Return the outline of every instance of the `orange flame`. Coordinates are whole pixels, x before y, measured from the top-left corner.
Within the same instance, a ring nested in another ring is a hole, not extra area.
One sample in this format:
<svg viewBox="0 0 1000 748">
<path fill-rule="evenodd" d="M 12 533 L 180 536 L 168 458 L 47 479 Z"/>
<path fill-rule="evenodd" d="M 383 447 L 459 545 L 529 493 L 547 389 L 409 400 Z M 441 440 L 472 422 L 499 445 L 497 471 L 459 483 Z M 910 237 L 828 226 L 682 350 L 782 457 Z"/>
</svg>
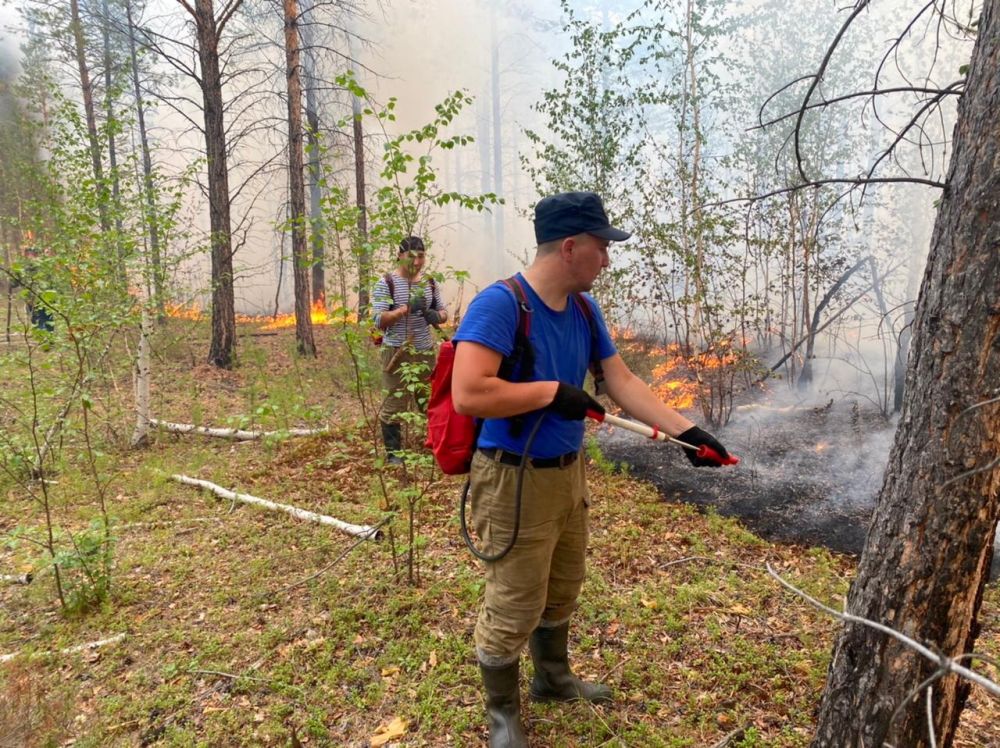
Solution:
<svg viewBox="0 0 1000 748">
<path fill-rule="evenodd" d="M 174 318 L 191 320 L 195 321 L 203 319 L 202 311 L 197 306 L 193 304 L 186 306 L 182 304 L 175 304 L 169 303 L 165 305 L 167 316 Z"/>
<path fill-rule="evenodd" d="M 318 301 L 313 305 L 310 315 L 313 325 L 348 324 L 355 324 L 359 321 L 356 312 L 340 306 L 336 307 L 328 312 L 322 301 Z M 262 324 L 262 330 L 272 330 L 295 327 L 295 316 L 293 312 L 275 317 L 268 315 L 250 315 L 238 314 L 235 318 L 236 323 Z M 167 303 L 166 308 L 167 315 L 174 318 L 198 321 L 206 318 L 204 312 L 194 303 L 188 305 Z"/>
<path fill-rule="evenodd" d="M 296 323 L 296 317 L 294 313 L 279 315 L 263 326 L 261 330 L 273 330 L 294 327 Z M 312 306 L 310 313 L 310 317 L 313 325 L 329 325 L 331 321 L 325 306 L 322 301 L 316 301 Z"/>
</svg>

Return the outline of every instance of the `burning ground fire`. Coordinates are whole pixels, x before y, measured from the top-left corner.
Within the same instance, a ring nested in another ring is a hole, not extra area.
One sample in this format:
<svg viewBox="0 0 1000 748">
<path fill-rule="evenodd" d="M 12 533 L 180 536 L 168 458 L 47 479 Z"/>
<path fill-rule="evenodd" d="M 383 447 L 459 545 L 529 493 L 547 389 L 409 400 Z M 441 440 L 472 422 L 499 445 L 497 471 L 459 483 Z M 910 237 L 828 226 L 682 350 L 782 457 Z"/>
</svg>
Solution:
<svg viewBox="0 0 1000 748">
<path fill-rule="evenodd" d="M 654 348 L 649 351 L 652 355 L 664 358 L 652 371 L 652 389 L 667 404 L 676 409 L 687 409 L 695 406 L 699 398 L 710 385 L 713 374 L 722 374 L 739 363 L 740 355 L 727 346 L 709 350 L 687 357 L 678 345 L 672 344 L 658 349 Z"/>
<path fill-rule="evenodd" d="M 295 313 L 288 313 L 275 316 L 267 315 L 236 315 L 236 323 L 263 324 L 261 330 L 276 330 L 295 327 Z M 338 321 L 357 322 L 357 315 L 353 312 L 348 312 L 338 307 L 329 313 L 322 302 L 316 302 L 311 309 L 310 317 L 313 325 L 328 325 Z M 167 304 L 167 315 L 172 318 L 196 321 L 207 319 L 207 314 L 196 305 Z"/>
</svg>

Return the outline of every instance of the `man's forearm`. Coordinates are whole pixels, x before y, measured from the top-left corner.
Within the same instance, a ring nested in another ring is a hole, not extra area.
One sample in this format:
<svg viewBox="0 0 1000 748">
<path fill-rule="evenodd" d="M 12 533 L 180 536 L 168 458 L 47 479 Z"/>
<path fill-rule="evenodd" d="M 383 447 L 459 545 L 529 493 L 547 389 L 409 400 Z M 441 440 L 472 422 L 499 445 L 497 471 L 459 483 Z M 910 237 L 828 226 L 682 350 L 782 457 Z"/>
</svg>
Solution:
<svg viewBox="0 0 1000 748">
<path fill-rule="evenodd" d="M 387 310 L 381 313 L 379 317 L 378 325 L 381 330 L 386 330 L 400 320 L 404 316 L 409 313 L 409 308 L 406 304 L 393 310 Z"/>
<path fill-rule="evenodd" d="M 672 436 L 676 436 L 692 427 L 694 423 L 662 402 L 641 379 L 632 375 L 633 379 L 624 386 L 609 388 L 609 394 L 616 404 L 632 417 L 649 425 L 653 425 Z"/>
<path fill-rule="evenodd" d="M 551 404 L 559 383 L 555 381 L 516 383 L 507 381 L 498 377 L 489 377 L 465 391 L 453 390 L 453 403 L 458 413 L 483 418 L 507 418 L 543 408 Z"/>
</svg>

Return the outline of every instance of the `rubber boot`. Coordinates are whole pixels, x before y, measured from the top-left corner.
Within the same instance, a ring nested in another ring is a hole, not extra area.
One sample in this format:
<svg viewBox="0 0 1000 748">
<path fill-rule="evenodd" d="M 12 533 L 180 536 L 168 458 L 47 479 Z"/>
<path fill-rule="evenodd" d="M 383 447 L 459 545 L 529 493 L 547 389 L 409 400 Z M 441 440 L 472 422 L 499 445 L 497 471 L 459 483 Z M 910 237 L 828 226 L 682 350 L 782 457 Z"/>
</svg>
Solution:
<svg viewBox="0 0 1000 748">
<path fill-rule="evenodd" d="M 600 684 L 592 684 L 581 680 L 572 673 L 568 660 L 568 641 L 569 621 L 556 627 L 538 627 L 532 632 L 529 642 L 530 651 L 535 669 L 530 691 L 533 698 L 537 700 L 556 700 L 560 701 L 585 700 L 592 702 L 607 702 L 612 700 L 612 692 L 607 686 Z"/>
<path fill-rule="evenodd" d="M 515 661 L 507 665 L 496 667 L 488 666 L 480 662 L 480 668 L 486 693 L 486 707 L 489 732 L 489 748 L 528 748 L 528 742 L 520 721 L 519 662 Z"/>
<path fill-rule="evenodd" d="M 387 460 L 389 464 L 403 464 L 402 458 L 399 454 L 402 440 L 401 433 L 401 426 L 396 423 L 391 423 L 381 422 L 382 437 L 387 456 Z"/>
</svg>

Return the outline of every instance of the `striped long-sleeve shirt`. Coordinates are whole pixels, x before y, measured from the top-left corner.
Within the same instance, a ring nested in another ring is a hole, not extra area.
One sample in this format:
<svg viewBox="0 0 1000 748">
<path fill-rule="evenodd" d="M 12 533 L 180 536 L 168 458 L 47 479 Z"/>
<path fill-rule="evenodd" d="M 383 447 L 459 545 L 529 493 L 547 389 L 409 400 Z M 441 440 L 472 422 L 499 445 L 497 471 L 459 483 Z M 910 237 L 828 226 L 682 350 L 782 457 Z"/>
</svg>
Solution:
<svg viewBox="0 0 1000 748">
<path fill-rule="evenodd" d="M 445 309 L 436 283 L 430 283 L 426 277 L 412 281 L 395 272 L 391 274 L 393 286 L 392 296 L 384 275 L 377 281 L 372 293 L 372 317 L 378 327 L 382 313 L 399 307 L 408 303 L 412 290 L 421 289 L 428 302 L 428 308 L 439 310 Z M 427 350 L 434 347 L 428 324 L 422 316 L 412 313 L 402 317 L 384 332 L 383 346 L 399 347 L 408 341 L 418 350 Z"/>
</svg>

